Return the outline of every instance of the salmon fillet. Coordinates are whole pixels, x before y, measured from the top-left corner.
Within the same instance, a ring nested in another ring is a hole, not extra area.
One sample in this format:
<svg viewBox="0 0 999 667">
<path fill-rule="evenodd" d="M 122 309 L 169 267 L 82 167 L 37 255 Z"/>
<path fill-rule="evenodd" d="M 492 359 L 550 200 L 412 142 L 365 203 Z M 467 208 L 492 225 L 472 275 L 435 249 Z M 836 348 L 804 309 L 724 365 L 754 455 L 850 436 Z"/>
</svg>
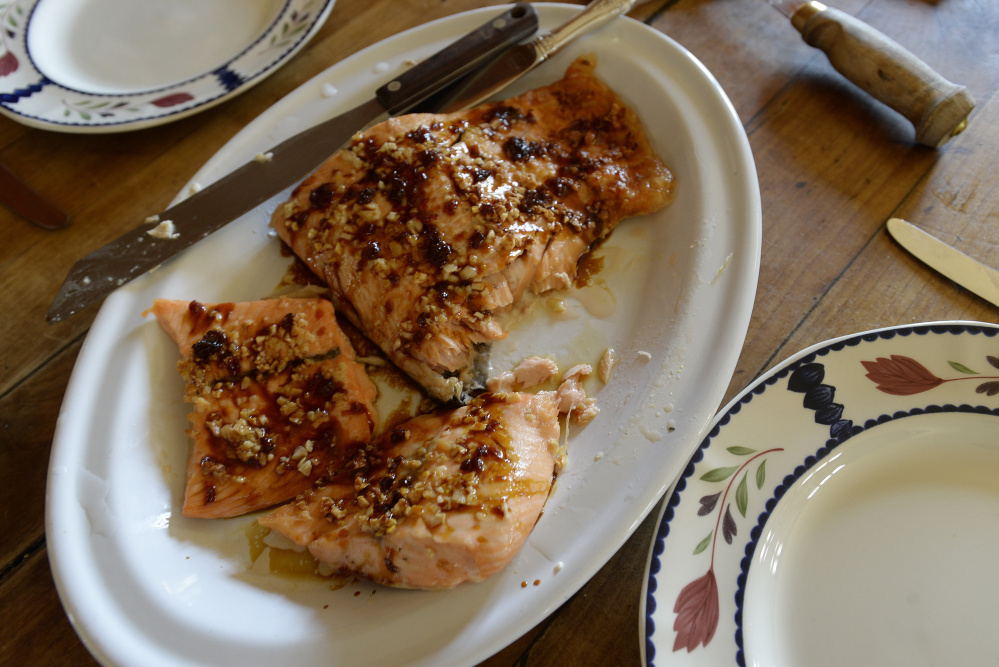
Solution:
<svg viewBox="0 0 999 667">
<path fill-rule="evenodd" d="M 381 435 L 348 465 L 316 489 L 258 519 L 259 523 L 283 534 L 339 574 L 359 574 L 386 585 L 405 588 L 448 589 L 466 581 L 479 582 L 503 568 L 517 553 L 538 521 L 554 481 L 559 444 L 558 399 L 553 391 L 535 394 L 483 393 L 461 408 L 419 416 Z"/>
<path fill-rule="evenodd" d="M 489 344 L 508 335 L 500 319 L 528 290 L 539 293 L 570 286 L 580 257 L 610 233 L 621 219 L 654 211 L 672 201 L 673 175 L 653 152 L 636 115 L 594 73 L 595 59 L 583 56 L 572 64 L 561 81 L 507 100 L 452 114 L 414 114 L 393 118 L 358 135 L 293 191 L 289 200 L 274 211 L 271 223 L 281 238 L 329 286 L 336 306 L 396 364 L 438 400 L 465 399 L 483 387 Z"/>
<path fill-rule="evenodd" d="M 192 404 L 188 434 L 193 442 L 187 468 L 183 515 L 202 518 L 229 517 L 265 508 L 292 499 L 312 486 L 330 465 L 342 465 L 370 440 L 376 421 L 375 405 L 376 389 L 336 321 L 332 305 L 328 300 L 286 298 L 242 303 L 215 304 L 157 299 L 149 310 L 180 349 L 182 358 L 177 367 L 186 381 L 185 400 Z"/>
</svg>

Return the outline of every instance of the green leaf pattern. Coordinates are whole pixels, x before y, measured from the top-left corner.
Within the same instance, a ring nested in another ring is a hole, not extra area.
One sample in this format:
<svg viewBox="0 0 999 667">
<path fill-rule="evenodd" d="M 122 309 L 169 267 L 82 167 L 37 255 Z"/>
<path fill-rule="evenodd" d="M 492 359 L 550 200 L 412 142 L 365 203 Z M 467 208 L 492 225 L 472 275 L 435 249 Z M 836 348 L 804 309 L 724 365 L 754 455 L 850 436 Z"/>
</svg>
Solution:
<svg viewBox="0 0 999 667">
<path fill-rule="evenodd" d="M 742 515 L 745 519 L 748 505 L 748 490 L 747 481 L 748 473 L 744 473 L 740 482 L 736 490 L 735 498 L 736 500 L 736 505 L 741 515 Z"/>
<path fill-rule="evenodd" d="M 726 479 L 738 470 L 739 466 L 733 466 L 729 467 L 724 467 L 711 470 L 701 476 L 701 480 L 709 482 L 719 482 Z"/>
<path fill-rule="evenodd" d="M 972 370 L 966 366 L 958 362 L 953 361 L 949 361 L 948 364 L 955 370 L 961 373 L 969 375 L 980 375 L 980 373 L 976 371 Z"/>
<path fill-rule="evenodd" d="M 300 9 L 290 12 L 287 19 L 282 22 L 280 29 L 272 34 L 262 54 L 273 50 L 282 50 L 292 44 L 303 31 L 307 30 L 311 22 L 312 9 L 317 0 L 308 0 Z"/>
<path fill-rule="evenodd" d="M 747 459 L 738 464 L 712 468 L 700 476 L 700 480 L 713 484 L 728 481 L 720 507 L 716 509 L 716 502 L 722 492 L 707 495 L 700 499 L 702 508 L 698 515 L 705 516 L 718 512 L 715 529 L 695 547 L 694 554 L 703 553 L 713 543 L 721 525 L 721 518 L 725 515 L 729 531 L 734 532 L 736 526 L 729 515 L 730 507 L 726 500 L 734 484 L 734 504 L 740 515 L 746 519 L 749 509 L 750 487 L 750 468 L 755 461 L 760 460 L 753 474 L 753 479 L 757 490 L 762 490 L 766 480 L 766 456 L 774 452 L 784 451 L 782 447 L 763 451 L 743 446 L 730 446 L 725 449 L 732 456 Z"/>
</svg>

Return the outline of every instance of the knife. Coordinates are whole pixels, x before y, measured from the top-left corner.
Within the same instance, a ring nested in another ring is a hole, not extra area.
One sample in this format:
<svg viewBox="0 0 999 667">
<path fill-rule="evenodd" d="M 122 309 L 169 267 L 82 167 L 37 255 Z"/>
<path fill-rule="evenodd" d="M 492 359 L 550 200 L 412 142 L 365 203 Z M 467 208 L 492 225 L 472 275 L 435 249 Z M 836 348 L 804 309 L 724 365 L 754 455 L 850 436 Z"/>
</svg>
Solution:
<svg viewBox="0 0 999 667">
<path fill-rule="evenodd" d="M 45 229 L 54 230 L 64 227 L 68 222 L 68 215 L 35 191 L 5 166 L 0 163 L 0 201 L 29 221 Z"/>
<path fill-rule="evenodd" d="M 887 229 L 900 245 L 917 258 L 952 281 L 994 304 L 999 306 L 999 272 L 987 266 L 900 218 L 890 218 L 887 223 Z"/>
<path fill-rule="evenodd" d="M 490 60 L 537 30 L 537 11 L 529 3 L 521 2 L 400 75 L 377 90 L 374 98 L 336 117 L 323 122 L 286 140 L 222 178 L 147 221 L 157 223 L 142 225 L 84 257 L 74 264 L 46 314 L 48 323 L 56 323 L 104 297 L 122 285 L 143 274 L 304 178 L 351 139 L 355 133 L 395 115 L 408 112 L 418 102 Z"/>
<path fill-rule="evenodd" d="M 915 126 L 917 143 L 937 148 L 965 129 L 968 117 L 976 102 L 965 87 L 950 82 L 913 54 L 885 35 L 857 18 L 815 0 L 802 4 L 801 0 L 770 0 L 772 5 L 789 18 L 806 43 L 823 51 L 834 68 L 860 88 L 907 118 Z"/>
<path fill-rule="evenodd" d="M 445 113 L 458 111 L 480 104 L 553 56 L 567 44 L 581 35 L 597 28 L 630 9 L 635 0 L 592 0 L 582 11 L 555 29 L 541 33 L 534 40 L 513 47 L 484 67 L 471 74 L 429 99 L 417 108 L 432 107 L 436 112 Z"/>
</svg>

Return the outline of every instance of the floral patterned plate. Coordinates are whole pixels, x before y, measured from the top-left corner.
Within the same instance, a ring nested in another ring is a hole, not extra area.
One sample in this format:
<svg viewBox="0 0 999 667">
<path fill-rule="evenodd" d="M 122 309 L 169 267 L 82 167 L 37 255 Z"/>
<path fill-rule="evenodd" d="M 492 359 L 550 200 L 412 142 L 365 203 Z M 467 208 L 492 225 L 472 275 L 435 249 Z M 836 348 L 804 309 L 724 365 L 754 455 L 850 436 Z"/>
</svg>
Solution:
<svg viewBox="0 0 999 667">
<path fill-rule="evenodd" d="M 943 322 L 890 328 L 843 337 L 811 347 L 780 364 L 751 385 L 716 416 L 713 426 L 667 497 L 650 554 L 642 612 L 644 657 L 646 665 L 837 665 L 988 664 L 999 652 L 999 636 L 992 627 L 999 616 L 999 579 L 993 575 L 999 544 L 999 325 L 969 322 Z"/>
<path fill-rule="evenodd" d="M 69 3 L 52 0 L 0 0 L 0 112 L 30 126 L 75 133 L 102 133 L 126 131 L 166 123 L 209 108 L 253 86 L 297 53 L 324 23 L 335 0 L 75 0 Z"/>
</svg>

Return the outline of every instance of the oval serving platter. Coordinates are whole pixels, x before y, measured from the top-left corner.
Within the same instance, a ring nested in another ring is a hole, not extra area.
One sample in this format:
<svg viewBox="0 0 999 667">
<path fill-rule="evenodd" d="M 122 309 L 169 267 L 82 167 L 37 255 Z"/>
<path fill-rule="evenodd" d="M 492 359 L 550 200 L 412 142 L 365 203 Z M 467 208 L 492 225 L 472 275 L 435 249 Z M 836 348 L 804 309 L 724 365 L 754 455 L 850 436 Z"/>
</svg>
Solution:
<svg viewBox="0 0 999 667">
<path fill-rule="evenodd" d="M 676 201 L 660 213 L 624 221 L 599 251 L 603 268 L 590 287 L 565 293 L 562 315 L 527 319 L 493 350 L 492 365 L 498 372 L 534 352 L 553 356 L 563 368 L 580 361 L 595 363 L 608 346 L 620 357 L 610 382 L 594 392 L 602 412 L 590 424 L 569 434 L 569 460 L 536 528 L 512 564 L 487 581 L 442 592 L 392 590 L 360 581 L 332 591 L 329 579 L 278 576 L 254 566 L 247 538 L 254 517 L 205 523 L 183 517 L 179 509 L 188 446 L 182 381 L 176 371 L 177 349 L 143 312 L 157 296 L 214 302 L 259 299 L 275 290 L 290 263 L 268 228 L 269 216 L 286 192 L 107 297 L 83 345 L 60 414 L 48 478 L 47 535 L 54 578 L 70 619 L 92 652 L 105 664 L 465 665 L 480 662 L 532 628 L 583 586 L 626 540 L 653 507 L 699 443 L 728 386 L 748 326 L 759 268 L 761 212 L 755 168 L 742 125 L 715 79 L 682 47 L 639 22 L 621 18 L 580 40 L 508 91 L 511 95 L 556 80 L 575 56 L 593 52 L 598 58 L 597 74 L 610 82 L 642 118 L 654 147 L 679 178 Z M 409 62 L 430 55 L 502 9 L 493 7 L 457 15 L 413 29 L 351 56 L 298 89 L 252 122 L 197 173 L 191 185 L 208 183 L 293 133 L 364 101 Z M 580 10 L 577 5 L 539 4 L 541 27 L 554 27 Z"/>
</svg>

